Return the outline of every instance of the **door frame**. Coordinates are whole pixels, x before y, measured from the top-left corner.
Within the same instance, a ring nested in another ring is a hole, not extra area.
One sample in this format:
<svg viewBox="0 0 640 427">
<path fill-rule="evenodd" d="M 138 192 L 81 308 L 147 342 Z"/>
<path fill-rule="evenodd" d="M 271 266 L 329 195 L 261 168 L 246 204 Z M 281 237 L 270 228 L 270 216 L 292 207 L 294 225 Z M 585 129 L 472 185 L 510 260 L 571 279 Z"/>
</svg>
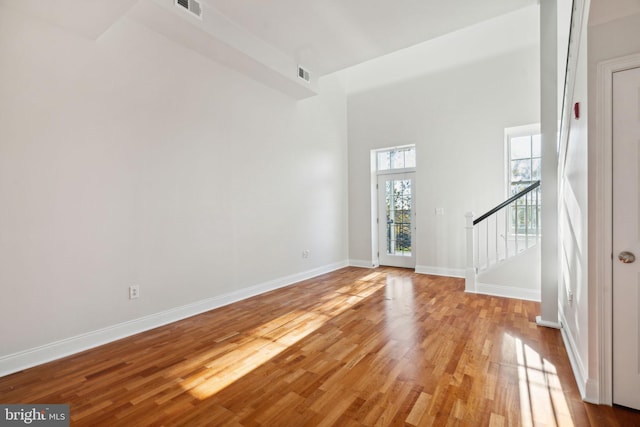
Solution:
<svg viewBox="0 0 640 427">
<path fill-rule="evenodd" d="M 370 213 L 371 257 L 371 267 L 376 268 L 380 266 L 378 253 L 379 245 L 378 206 L 379 206 L 378 197 L 379 194 L 377 186 L 378 182 L 378 175 L 414 172 L 414 187 L 416 183 L 418 175 L 417 162 L 417 153 L 416 156 L 416 165 L 412 167 L 378 170 L 377 157 L 378 153 L 391 150 L 396 150 L 408 147 L 416 148 L 416 144 L 399 145 L 379 148 L 370 150 Z M 412 236 L 415 253 L 415 263 L 417 266 L 417 232 Z M 413 199 L 415 209 L 417 194 L 413 193 Z M 414 226 L 414 232 L 417 228 L 417 222 Z M 414 212 L 414 219 L 418 217 Z"/>
<path fill-rule="evenodd" d="M 613 205 L 613 121 L 612 117 L 613 107 L 613 73 L 640 67 L 640 53 L 601 62 L 597 64 L 596 95 L 596 134 L 595 147 L 589 150 L 594 159 L 592 165 L 595 166 L 593 183 L 595 199 L 602 202 L 593 205 L 594 223 L 593 256 L 593 266 L 594 278 L 588 281 L 595 286 L 595 304 L 588 309 L 595 312 L 597 320 L 597 343 L 599 367 L 598 378 L 598 398 L 600 404 L 613 405 L 613 305 L 612 293 L 613 279 L 613 221 L 612 217 Z"/>
</svg>

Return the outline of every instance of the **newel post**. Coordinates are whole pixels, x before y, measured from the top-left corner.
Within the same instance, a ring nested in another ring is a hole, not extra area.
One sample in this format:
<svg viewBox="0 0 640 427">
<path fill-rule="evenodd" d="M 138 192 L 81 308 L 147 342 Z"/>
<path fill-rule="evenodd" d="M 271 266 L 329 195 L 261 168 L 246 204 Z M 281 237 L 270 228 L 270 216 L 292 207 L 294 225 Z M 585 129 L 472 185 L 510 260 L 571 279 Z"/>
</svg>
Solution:
<svg viewBox="0 0 640 427">
<path fill-rule="evenodd" d="M 465 279 L 465 292 L 475 293 L 475 289 L 476 275 L 474 259 L 474 235 L 473 230 L 474 226 L 473 224 L 474 212 L 468 212 L 465 214 L 466 222 L 466 256 Z"/>
</svg>

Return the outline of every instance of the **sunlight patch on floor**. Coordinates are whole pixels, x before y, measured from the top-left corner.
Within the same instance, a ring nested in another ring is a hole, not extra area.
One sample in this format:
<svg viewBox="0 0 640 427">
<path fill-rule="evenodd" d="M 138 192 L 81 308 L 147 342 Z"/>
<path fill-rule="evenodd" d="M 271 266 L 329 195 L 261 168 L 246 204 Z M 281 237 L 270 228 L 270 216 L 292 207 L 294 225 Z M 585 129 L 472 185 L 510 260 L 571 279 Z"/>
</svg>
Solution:
<svg viewBox="0 0 640 427">
<path fill-rule="evenodd" d="M 562 427 L 566 426 L 573 427 L 574 425 L 569 409 L 567 401 L 562 390 L 555 366 L 524 342 L 519 338 L 506 335 L 514 341 L 517 363 L 519 386 L 521 421 L 524 427 L 542 425 Z"/>
<path fill-rule="evenodd" d="M 358 280 L 365 281 L 371 281 L 375 280 L 380 277 L 381 273 L 379 271 L 375 271 L 375 268 L 374 271 L 366 276 L 362 278 L 358 279 Z"/>
<path fill-rule="evenodd" d="M 247 333 L 247 337 L 232 350 L 205 364 L 206 370 L 193 375 L 185 379 L 181 384 L 181 388 L 188 391 L 191 395 L 201 400 L 209 398 L 287 349 L 320 328 L 328 321 L 360 302 L 365 298 L 385 285 L 380 284 L 370 287 L 356 295 L 340 292 L 333 294 L 332 298 L 307 311 L 295 311 L 289 312 L 261 325 Z"/>
<path fill-rule="evenodd" d="M 187 380 L 180 385 L 188 390 L 195 397 L 202 400 L 211 396 L 251 371 L 269 359 L 285 350 L 287 346 L 268 340 L 258 338 L 247 343 L 227 354 L 206 365 L 208 371 Z"/>
</svg>

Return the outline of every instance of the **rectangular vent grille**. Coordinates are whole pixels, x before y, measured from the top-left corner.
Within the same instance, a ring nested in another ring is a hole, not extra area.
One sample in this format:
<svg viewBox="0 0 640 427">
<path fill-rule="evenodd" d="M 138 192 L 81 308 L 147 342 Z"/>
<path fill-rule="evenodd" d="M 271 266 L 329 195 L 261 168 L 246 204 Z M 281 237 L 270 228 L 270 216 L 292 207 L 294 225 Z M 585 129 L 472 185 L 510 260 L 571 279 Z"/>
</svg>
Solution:
<svg viewBox="0 0 640 427">
<path fill-rule="evenodd" d="M 202 11 L 201 4 L 196 0 L 176 0 L 175 4 L 182 7 L 186 9 L 194 15 L 198 17 L 198 18 L 202 18 Z"/>
<path fill-rule="evenodd" d="M 302 79 L 307 82 L 310 82 L 310 75 L 308 71 L 302 67 L 300 66 L 298 66 L 298 77 Z"/>
</svg>

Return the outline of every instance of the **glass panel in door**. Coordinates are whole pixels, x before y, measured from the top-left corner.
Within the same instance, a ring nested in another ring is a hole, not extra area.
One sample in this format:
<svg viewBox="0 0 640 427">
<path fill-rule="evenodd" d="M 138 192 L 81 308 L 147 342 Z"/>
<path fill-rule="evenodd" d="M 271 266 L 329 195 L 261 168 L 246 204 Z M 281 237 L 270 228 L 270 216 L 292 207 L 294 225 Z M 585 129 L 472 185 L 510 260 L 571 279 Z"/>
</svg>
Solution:
<svg viewBox="0 0 640 427">
<path fill-rule="evenodd" d="M 415 268 L 414 229 L 414 186 L 413 173 L 382 175 L 378 176 L 378 190 L 379 210 L 378 214 L 379 232 L 379 261 L 381 265 Z"/>
</svg>

